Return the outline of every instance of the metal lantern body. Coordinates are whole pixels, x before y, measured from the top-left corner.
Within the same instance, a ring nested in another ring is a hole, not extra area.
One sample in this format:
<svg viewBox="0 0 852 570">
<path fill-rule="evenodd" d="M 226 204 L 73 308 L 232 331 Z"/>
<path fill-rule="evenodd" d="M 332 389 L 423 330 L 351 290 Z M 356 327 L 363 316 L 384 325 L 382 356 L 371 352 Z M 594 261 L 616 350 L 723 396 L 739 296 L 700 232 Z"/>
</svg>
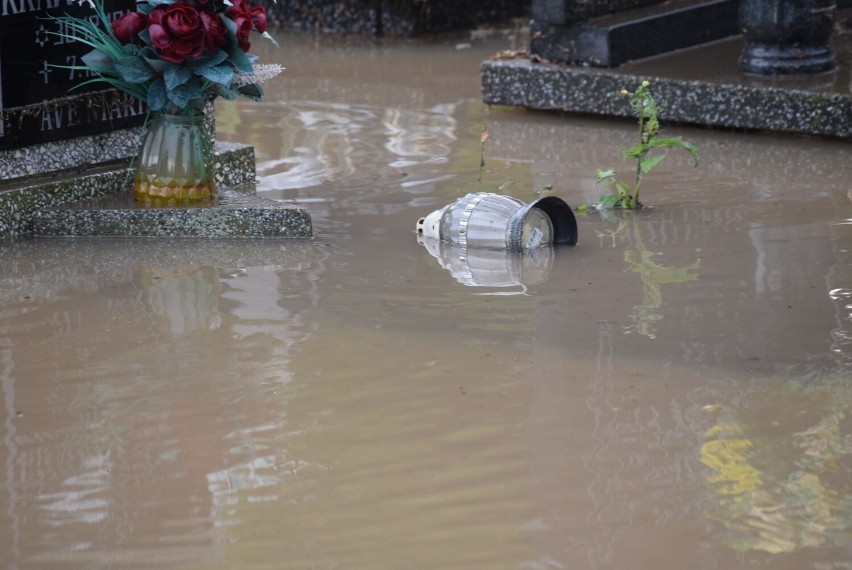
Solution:
<svg viewBox="0 0 852 570">
<path fill-rule="evenodd" d="M 419 220 L 417 225 L 418 233 L 426 238 L 437 239 L 468 248 L 506 249 L 512 251 L 522 251 L 555 244 L 573 245 L 577 243 L 577 228 L 576 219 L 569 205 L 558 197 L 549 196 L 528 204 L 512 197 L 490 193 L 475 193 L 467 195 Z"/>
</svg>

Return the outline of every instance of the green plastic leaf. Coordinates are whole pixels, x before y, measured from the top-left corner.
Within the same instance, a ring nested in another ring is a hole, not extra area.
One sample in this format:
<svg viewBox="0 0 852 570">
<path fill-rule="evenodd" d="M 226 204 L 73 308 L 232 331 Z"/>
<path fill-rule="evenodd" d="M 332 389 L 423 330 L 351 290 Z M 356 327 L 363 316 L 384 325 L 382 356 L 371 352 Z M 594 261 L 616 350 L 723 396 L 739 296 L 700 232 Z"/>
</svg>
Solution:
<svg viewBox="0 0 852 570">
<path fill-rule="evenodd" d="M 202 75 L 198 70 L 209 67 L 217 66 L 227 60 L 228 54 L 225 50 L 219 49 L 214 53 L 212 53 L 205 51 L 206 54 L 192 62 L 189 67 L 195 70 L 197 74 Z"/>
<path fill-rule="evenodd" d="M 48 35 L 60 37 L 64 40 L 72 40 L 104 53 L 112 59 L 119 59 L 125 55 L 123 46 L 112 34 L 112 29 L 108 26 L 109 34 L 100 29 L 97 25 L 89 21 L 67 16 L 49 18 L 61 23 L 62 32 L 47 31 Z"/>
<path fill-rule="evenodd" d="M 235 22 L 223 14 L 220 14 L 220 19 L 225 26 L 228 32 L 229 37 L 236 37 L 238 28 Z"/>
<path fill-rule="evenodd" d="M 234 70 L 228 65 L 219 65 L 214 67 L 209 67 L 196 70 L 196 73 L 201 76 L 214 83 L 226 86 L 230 86 L 234 77 Z"/>
<path fill-rule="evenodd" d="M 144 58 L 136 56 L 121 58 L 115 62 L 115 70 L 124 80 L 130 83 L 143 83 L 149 80 L 153 77 L 153 73 L 147 64 Z"/>
<path fill-rule="evenodd" d="M 165 108 L 168 102 L 168 100 L 165 83 L 162 79 L 156 79 L 151 85 L 148 90 L 146 102 L 152 111 L 159 111 Z"/>
<path fill-rule="evenodd" d="M 145 57 L 144 59 L 149 66 L 160 75 L 163 75 L 168 68 L 171 64 L 160 59 L 151 58 Z"/>
<path fill-rule="evenodd" d="M 227 51 L 228 58 L 237 70 L 246 73 L 251 73 L 253 70 L 252 65 L 252 61 L 248 55 L 240 49 L 236 39 L 238 28 L 234 22 L 223 14 L 220 14 L 220 18 L 228 32 L 228 36 L 233 38 Z"/>
<path fill-rule="evenodd" d="M 237 70 L 246 73 L 253 73 L 253 68 L 250 59 L 239 47 L 234 41 L 228 53 L 228 58 Z"/>
<path fill-rule="evenodd" d="M 98 50 L 92 50 L 81 57 L 82 62 L 88 67 L 99 72 L 114 72 L 114 61 L 104 53 Z"/>
<path fill-rule="evenodd" d="M 193 77 L 193 72 L 189 69 L 178 65 L 170 64 L 162 75 L 165 82 L 166 89 L 171 92 L 188 81 Z"/>
<path fill-rule="evenodd" d="M 264 93 L 260 85 L 256 84 L 249 84 L 242 86 L 238 87 L 237 90 L 242 96 L 246 97 L 255 101 L 259 101 L 263 98 Z"/>
<path fill-rule="evenodd" d="M 237 98 L 239 94 L 236 90 L 227 87 L 220 84 L 216 84 L 216 92 L 218 95 L 223 97 L 227 100 L 233 100 Z"/>
<path fill-rule="evenodd" d="M 167 92 L 168 99 L 176 106 L 181 109 L 185 108 L 191 100 L 202 98 L 202 94 L 197 77 L 191 80 L 178 86 L 173 89 L 168 89 Z"/>
<path fill-rule="evenodd" d="M 124 46 L 124 51 L 127 56 L 138 56 L 141 52 L 141 48 L 137 45 L 132 43 Z"/>
</svg>

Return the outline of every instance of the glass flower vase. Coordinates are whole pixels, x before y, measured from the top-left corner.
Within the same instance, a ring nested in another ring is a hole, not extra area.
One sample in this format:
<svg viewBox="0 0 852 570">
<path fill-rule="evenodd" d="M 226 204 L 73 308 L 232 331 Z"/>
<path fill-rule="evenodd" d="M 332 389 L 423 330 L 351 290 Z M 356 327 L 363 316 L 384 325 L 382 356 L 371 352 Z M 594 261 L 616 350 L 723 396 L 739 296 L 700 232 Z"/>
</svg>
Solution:
<svg viewBox="0 0 852 570">
<path fill-rule="evenodd" d="M 157 205 L 184 204 L 212 199 L 215 192 L 212 141 L 204 126 L 204 115 L 200 113 L 185 115 L 154 113 L 148 125 L 136 163 L 134 183 L 134 197 L 139 202 Z"/>
</svg>

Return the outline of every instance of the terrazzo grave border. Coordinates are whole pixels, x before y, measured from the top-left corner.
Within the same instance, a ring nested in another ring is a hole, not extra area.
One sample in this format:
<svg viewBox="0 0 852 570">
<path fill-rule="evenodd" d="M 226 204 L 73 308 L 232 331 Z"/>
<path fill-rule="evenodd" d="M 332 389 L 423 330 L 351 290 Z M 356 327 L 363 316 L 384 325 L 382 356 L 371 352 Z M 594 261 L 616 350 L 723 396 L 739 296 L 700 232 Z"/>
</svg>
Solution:
<svg viewBox="0 0 852 570">
<path fill-rule="evenodd" d="M 129 196 L 129 181 L 132 174 L 125 161 L 111 169 L 95 168 L 88 173 L 64 172 L 32 178 L 4 189 L 0 185 L 0 237 L 10 237 L 33 233 L 33 219 L 37 212 L 43 209 L 118 193 L 125 187 Z M 217 142 L 214 148 L 216 164 L 216 182 L 219 187 L 235 186 L 255 181 L 255 164 L 254 147 L 245 144 Z"/>
<path fill-rule="evenodd" d="M 531 62 L 527 59 L 484 61 L 481 67 L 481 92 L 484 103 L 539 109 L 625 117 L 632 116 L 627 99 L 616 95 L 621 89 L 633 87 L 644 80 L 652 81 L 661 119 L 676 122 L 730 128 L 817 135 L 852 141 L 852 94 L 820 93 L 767 86 L 760 87 L 626 74 L 603 70 Z"/>
<path fill-rule="evenodd" d="M 113 131 L 38 144 L 9 150 L 0 151 L 0 190 L 4 182 L 30 176 L 35 176 L 77 167 L 97 161 L 102 162 L 125 159 L 137 152 L 141 131 L 141 127 Z"/>
<path fill-rule="evenodd" d="M 33 235 L 41 237 L 119 237 L 222 238 L 312 238 L 311 218 L 303 208 L 283 204 L 253 195 L 253 185 L 249 192 L 228 188 L 218 188 L 214 200 L 209 204 L 180 207 L 154 207 L 136 203 L 129 193 L 99 198 L 88 201 L 39 210 L 33 217 Z"/>
</svg>

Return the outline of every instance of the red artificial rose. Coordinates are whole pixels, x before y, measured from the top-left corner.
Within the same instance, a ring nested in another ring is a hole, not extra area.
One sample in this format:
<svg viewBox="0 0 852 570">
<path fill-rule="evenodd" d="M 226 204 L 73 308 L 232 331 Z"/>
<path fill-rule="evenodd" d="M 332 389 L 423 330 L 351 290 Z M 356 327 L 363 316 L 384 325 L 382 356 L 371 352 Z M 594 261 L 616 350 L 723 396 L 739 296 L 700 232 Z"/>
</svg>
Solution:
<svg viewBox="0 0 852 570">
<path fill-rule="evenodd" d="M 148 16 L 151 45 L 160 50 L 160 54 L 163 60 L 177 64 L 183 63 L 184 60 L 200 57 L 205 44 L 205 36 L 203 23 L 198 11 L 183 0 L 169 5 L 161 5 L 154 9 Z"/>
<path fill-rule="evenodd" d="M 233 0 L 232 5 L 225 13 L 238 27 L 237 36 L 239 46 L 242 50 L 248 52 L 250 45 L 248 38 L 252 29 L 256 29 L 259 33 L 263 33 L 267 31 L 267 20 L 264 7 L 252 7 L 247 0 Z"/>
<path fill-rule="evenodd" d="M 112 21 L 111 25 L 116 38 L 123 44 L 129 44 L 147 25 L 147 16 L 139 12 L 129 12 Z"/>
<path fill-rule="evenodd" d="M 250 17 L 240 15 L 233 18 L 233 22 L 237 25 L 237 32 L 236 36 L 238 41 L 238 45 L 241 50 L 245 52 L 248 52 L 250 48 L 250 44 L 249 40 L 250 34 L 254 26 L 254 24 Z"/>
<path fill-rule="evenodd" d="M 247 0 L 232 0 L 232 4 L 227 10 L 225 14 L 231 17 L 239 15 L 250 15 L 251 11 L 251 6 L 249 5 Z"/>
<path fill-rule="evenodd" d="M 227 31 L 219 16 L 212 11 L 202 10 L 200 15 L 205 34 L 205 47 L 212 52 L 216 52 L 218 48 L 224 47 L 228 44 Z"/>
<path fill-rule="evenodd" d="M 257 7 L 253 8 L 252 7 L 251 16 L 257 30 L 262 34 L 267 31 L 267 20 L 264 7 Z"/>
</svg>

